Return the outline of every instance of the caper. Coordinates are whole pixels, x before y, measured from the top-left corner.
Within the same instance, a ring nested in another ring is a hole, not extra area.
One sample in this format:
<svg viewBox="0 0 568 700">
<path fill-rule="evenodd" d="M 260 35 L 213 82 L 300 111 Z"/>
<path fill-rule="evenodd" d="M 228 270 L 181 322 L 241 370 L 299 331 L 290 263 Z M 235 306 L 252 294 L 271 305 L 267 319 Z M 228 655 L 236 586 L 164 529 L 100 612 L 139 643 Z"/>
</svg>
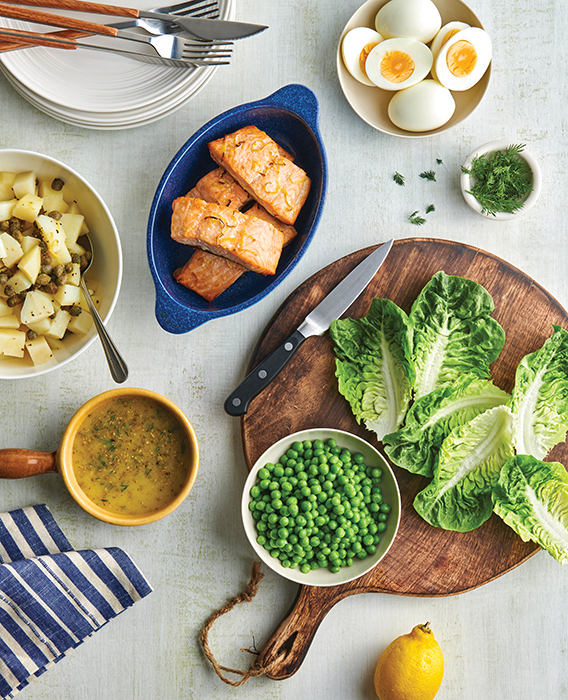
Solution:
<svg viewBox="0 0 568 700">
<path fill-rule="evenodd" d="M 29 329 L 26 334 L 27 341 L 28 340 L 34 340 L 38 337 L 36 332 L 30 329 Z"/>
<path fill-rule="evenodd" d="M 51 278 L 48 274 L 44 273 L 40 273 L 36 279 L 36 284 L 39 286 L 43 286 L 47 285 L 51 282 Z"/>
<path fill-rule="evenodd" d="M 40 270 L 41 273 L 49 275 L 52 273 L 52 266 L 49 264 L 42 264 Z"/>
<path fill-rule="evenodd" d="M 55 220 L 60 220 L 62 215 L 61 212 L 57 211 L 58 210 L 53 210 L 46 215 Z"/>
<path fill-rule="evenodd" d="M 78 306 L 74 305 L 69 308 L 69 314 L 74 317 L 78 316 L 82 313 L 82 309 Z"/>
<path fill-rule="evenodd" d="M 43 287 L 46 293 L 51 294 L 56 294 L 58 290 L 58 287 L 56 283 L 52 281 L 51 281 Z"/>
<path fill-rule="evenodd" d="M 66 284 L 68 280 L 68 274 L 64 273 L 57 277 L 55 281 L 58 287 L 59 286 L 60 287 Z"/>
<path fill-rule="evenodd" d="M 9 277 L 5 272 L 1 272 L 3 273 L 0 273 L 0 285 L 3 284 L 4 284 L 8 281 Z"/>
<path fill-rule="evenodd" d="M 79 254 L 75 253 L 71 254 L 71 259 L 73 263 L 78 264 L 80 265 L 81 261 L 81 257 Z"/>
<path fill-rule="evenodd" d="M 21 298 L 17 295 L 13 296 L 12 296 L 7 299 L 6 303 L 8 307 L 12 308 L 16 306 L 21 303 Z"/>
<path fill-rule="evenodd" d="M 71 263 L 67 263 L 65 266 L 65 272 L 70 273 L 72 273 L 74 269 L 73 264 Z"/>
<path fill-rule="evenodd" d="M 5 220 L 0 222 L 0 231 L 7 232 L 9 229 L 9 224 L 8 220 Z"/>
<path fill-rule="evenodd" d="M 59 277 L 64 271 L 64 266 L 60 263 L 53 268 L 53 274 L 55 277 Z"/>
<path fill-rule="evenodd" d="M 4 288 L 4 294 L 8 297 L 12 297 L 16 295 L 16 291 L 12 285 L 6 284 Z"/>
<path fill-rule="evenodd" d="M 51 189 L 55 191 L 59 191 L 63 188 L 64 184 L 65 184 L 63 180 L 59 178 L 54 178 L 54 179 L 51 184 Z"/>
</svg>

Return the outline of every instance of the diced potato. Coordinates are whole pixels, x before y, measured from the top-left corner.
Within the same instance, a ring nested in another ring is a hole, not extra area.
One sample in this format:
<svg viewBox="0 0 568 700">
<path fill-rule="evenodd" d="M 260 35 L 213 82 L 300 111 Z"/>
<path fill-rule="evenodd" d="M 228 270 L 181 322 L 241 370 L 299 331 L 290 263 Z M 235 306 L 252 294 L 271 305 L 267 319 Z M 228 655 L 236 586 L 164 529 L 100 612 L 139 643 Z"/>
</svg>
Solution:
<svg viewBox="0 0 568 700">
<path fill-rule="evenodd" d="M 69 306 L 80 303 L 81 297 L 81 291 L 79 287 L 71 284 L 64 284 L 58 288 L 55 298 L 62 306 Z"/>
<path fill-rule="evenodd" d="M 0 234 L 0 238 L 7 253 L 1 259 L 6 267 L 11 267 L 23 257 L 23 251 L 21 245 L 9 234 L 5 232 Z"/>
<path fill-rule="evenodd" d="M 10 286 L 15 290 L 16 294 L 18 294 L 24 291 L 30 287 L 32 283 L 26 274 L 22 271 L 18 270 L 8 281 L 6 284 Z M 2 287 L 2 291 L 4 291 L 5 284 Z"/>
<path fill-rule="evenodd" d="M 34 365 L 38 365 L 43 364 L 53 358 L 53 353 L 45 337 L 39 335 L 38 337 L 25 343 L 25 346 L 31 358 Z"/>
<path fill-rule="evenodd" d="M 43 198 L 50 195 L 56 195 L 64 197 L 65 186 L 60 190 L 53 190 L 52 185 L 54 179 L 53 177 L 46 179 L 41 179 L 39 183 L 38 190 L 38 194 Z"/>
<path fill-rule="evenodd" d="M 80 267 L 79 263 L 72 263 L 72 271 L 68 275 L 68 283 L 79 287 L 80 285 L 81 276 Z"/>
<path fill-rule="evenodd" d="M 20 319 L 22 323 L 29 326 L 51 316 L 55 313 L 55 308 L 47 296 L 38 291 L 34 290 L 27 293 L 20 314 Z"/>
<path fill-rule="evenodd" d="M 8 186 L 11 188 L 15 181 L 16 175 L 14 172 L 0 171 L 0 185 L 4 186 Z"/>
<path fill-rule="evenodd" d="M 16 217 L 25 221 L 32 222 L 36 219 L 43 205 L 43 201 L 41 197 L 28 193 L 19 199 L 12 210 L 12 216 Z"/>
<path fill-rule="evenodd" d="M 57 339 L 62 339 L 67 329 L 67 327 L 71 319 L 69 312 L 63 309 L 59 309 L 54 318 L 49 329 L 45 334 L 46 336 Z"/>
<path fill-rule="evenodd" d="M 82 311 L 81 315 L 72 317 L 68 325 L 67 329 L 72 332 L 78 334 L 85 334 L 89 332 L 93 324 L 93 320 L 91 314 L 85 311 Z"/>
<path fill-rule="evenodd" d="M 21 325 L 19 319 L 14 315 L 9 316 L 4 316 L 0 317 L 0 328 L 7 328 L 18 329 Z"/>
<path fill-rule="evenodd" d="M 20 244 L 24 253 L 25 254 L 29 252 L 32 248 L 39 246 L 39 239 L 31 235 L 24 235 Z"/>
<path fill-rule="evenodd" d="M 53 250 L 53 254 L 59 263 L 65 265 L 72 260 L 70 252 L 65 244 L 63 244 L 54 251 Z"/>
<path fill-rule="evenodd" d="M 74 201 L 69 204 L 69 213 L 75 214 L 82 215 L 82 212 L 77 202 L 75 201 Z"/>
<path fill-rule="evenodd" d="M 25 324 L 29 329 L 34 331 L 38 335 L 44 335 L 49 329 L 53 320 L 49 316 L 36 322 L 30 323 Z"/>
<path fill-rule="evenodd" d="M 81 231 L 84 220 L 83 215 L 68 213 L 64 213 L 60 220 L 66 235 L 66 245 L 71 250 L 76 243 L 78 238 L 81 234 Z"/>
<path fill-rule="evenodd" d="M 51 302 L 56 312 L 59 308 L 59 304 L 56 300 L 54 294 L 49 294 L 43 290 L 37 289 L 38 290 L 34 290 L 34 293 L 40 295 Z"/>
<path fill-rule="evenodd" d="M 16 198 L 21 199 L 24 195 L 29 194 L 36 195 L 37 191 L 36 184 L 36 173 L 33 171 L 28 171 L 24 172 L 18 173 L 15 176 L 14 182 L 12 186 Z"/>
<path fill-rule="evenodd" d="M 3 317 L 13 315 L 13 308 L 9 307 L 7 303 L 4 299 L 0 297 L 0 318 Z"/>
<path fill-rule="evenodd" d="M 63 197 L 60 192 L 56 192 L 43 197 L 43 207 L 45 212 L 49 214 L 53 211 L 57 211 L 63 214 L 68 211 L 69 205 L 65 202 Z"/>
<path fill-rule="evenodd" d="M 0 221 L 4 221 L 8 220 L 12 217 L 12 213 L 14 208 L 18 201 L 17 199 L 13 198 L 11 200 L 9 196 L 7 197 L 2 197 L 2 201 L 0 201 Z"/>
<path fill-rule="evenodd" d="M 15 329 L 0 329 L 0 355 L 16 357 L 20 358 L 24 356 L 24 347 L 26 340 L 26 332 Z"/>
<path fill-rule="evenodd" d="M 32 284 L 34 284 L 40 271 L 41 265 L 41 251 L 39 245 L 36 245 L 31 248 L 21 259 L 18 263 L 18 268 L 24 272 L 29 278 Z"/>
<path fill-rule="evenodd" d="M 65 233 L 60 223 L 54 219 L 44 214 L 40 214 L 36 219 L 36 223 L 41 233 L 44 240 L 48 247 L 49 251 L 55 254 L 55 251 L 65 245 Z"/>
</svg>

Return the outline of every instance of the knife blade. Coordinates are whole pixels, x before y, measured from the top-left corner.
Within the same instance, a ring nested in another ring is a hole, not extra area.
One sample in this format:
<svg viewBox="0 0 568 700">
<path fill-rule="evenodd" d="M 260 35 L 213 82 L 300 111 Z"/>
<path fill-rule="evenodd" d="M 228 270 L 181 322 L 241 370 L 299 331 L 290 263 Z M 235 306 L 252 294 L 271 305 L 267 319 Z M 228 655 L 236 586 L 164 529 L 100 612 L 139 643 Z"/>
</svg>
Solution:
<svg viewBox="0 0 568 700">
<path fill-rule="evenodd" d="M 230 20 L 210 19 L 178 16 L 170 14 L 140 10 L 138 16 L 144 18 L 161 20 L 179 27 L 196 38 L 203 40 L 210 41 L 236 40 L 254 35 L 265 30 L 267 26 Z"/>
<path fill-rule="evenodd" d="M 333 320 L 338 319 L 360 295 L 370 282 L 385 260 L 393 244 L 392 238 L 377 249 L 353 269 L 306 317 L 300 326 L 279 346 L 255 367 L 225 401 L 224 409 L 230 416 L 241 416 L 246 414 L 251 400 L 259 394 L 282 370 L 302 343 L 310 336 L 323 334 L 330 326 Z"/>
</svg>

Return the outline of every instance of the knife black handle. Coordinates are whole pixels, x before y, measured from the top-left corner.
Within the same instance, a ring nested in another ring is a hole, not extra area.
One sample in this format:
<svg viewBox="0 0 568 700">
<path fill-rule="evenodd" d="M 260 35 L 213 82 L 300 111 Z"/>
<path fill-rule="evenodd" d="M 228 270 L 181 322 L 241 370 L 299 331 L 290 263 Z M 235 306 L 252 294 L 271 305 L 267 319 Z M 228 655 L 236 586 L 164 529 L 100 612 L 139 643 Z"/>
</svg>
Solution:
<svg viewBox="0 0 568 700">
<path fill-rule="evenodd" d="M 278 374 L 284 367 L 305 338 L 300 332 L 297 330 L 251 371 L 232 394 L 226 400 L 224 406 L 225 412 L 232 416 L 241 416 L 246 414 L 251 400 L 259 394 Z"/>
</svg>

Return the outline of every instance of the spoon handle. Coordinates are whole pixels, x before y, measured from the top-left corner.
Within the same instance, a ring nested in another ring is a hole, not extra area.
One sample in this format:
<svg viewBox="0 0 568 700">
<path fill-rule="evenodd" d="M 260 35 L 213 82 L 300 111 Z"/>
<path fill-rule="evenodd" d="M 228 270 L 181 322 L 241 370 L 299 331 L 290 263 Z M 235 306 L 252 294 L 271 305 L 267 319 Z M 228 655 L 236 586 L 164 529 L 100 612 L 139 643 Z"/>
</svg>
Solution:
<svg viewBox="0 0 568 700">
<path fill-rule="evenodd" d="M 0 450 L 0 478 L 5 479 L 12 479 L 28 477 L 57 471 L 55 456 L 56 452 L 43 452 L 25 449 L 11 448 Z"/>
<path fill-rule="evenodd" d="M 108 363 L 111 374 L 115 382 L 120 383 L 124 382 L 128 376 L 128 369 L 126 364 L 108 333 L 92 300 L 83 278 L 81 278 L 81 285 L 83 292 L 88 304 Z"/>
</svg>

